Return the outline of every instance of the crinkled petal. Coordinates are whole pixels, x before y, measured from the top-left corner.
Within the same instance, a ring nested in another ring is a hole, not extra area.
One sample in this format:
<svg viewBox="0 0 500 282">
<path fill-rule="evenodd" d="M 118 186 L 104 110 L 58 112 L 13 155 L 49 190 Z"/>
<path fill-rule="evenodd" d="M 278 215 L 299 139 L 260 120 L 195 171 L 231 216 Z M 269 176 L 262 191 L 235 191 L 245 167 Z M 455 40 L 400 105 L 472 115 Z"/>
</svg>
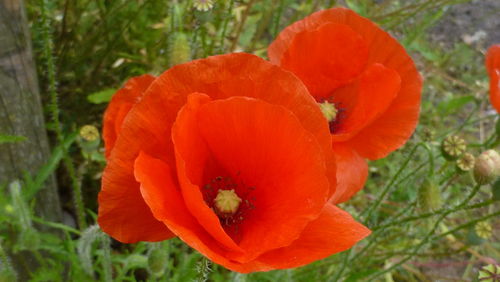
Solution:
<svg viewBox="0 0 500 282">
<path fill-rule="evenodd" d="M 368 166 L 366 160 L 362 157 L 347 144 L 337 142 L 333 146 L 336 158 L 337 166 L 337 176 L 338 182 L 336 191 L 330 200 L 331 203 L 336 204 L 344 202 L 348 200 L 364 187 L 366 181 L 368 176 Z"/>
<path fill-rule="evenodd" d="M 364 128 L 368 127 L 381 115 L 387 110 L 396 96 L 400 88 L 400 78 L 397 72 L 387 68 L 380 64 L 374 64 L 368 68 L 360 77 L 357 82 L 346 87 L 333 94 L 332 99 L 339 112 L 336 123 L 337 125 L 334 130 L 332 137 L 333 142 L 342 142 L 348 140 Z M 349 108 L 344 108 L 344 104 L 350 105 Z M 366 143 L 370 143 L 370 140 L 365 140 Z M 348 100 L 356 100 L 353 102 Z"/>
<path fill-rule="evenodd" d="M 134 105 L 139 102 L 143 94 L 156 77 L 147 74 L 132 78 L 127 81 L 123 87 L 114 94 L 105 112 L 103 120 L 103 137 L 105 145 L 105 155 L 107 159 L 109 156 L 121 129 L 121 126 L 126 116 L 132 107 Z"/>
<path fill-rule="evenodd" d="M 237 251 L 243 251 L 224 230 L 218 217 L 210 207 L 205 203 L 202 192 L 203 186 L 208 183 L 203 183 L 204 169 L 207 165 L 211 156 L 209 149 L 200 135 L 198 128 L 200 121 L 197 116 L 200 106 L 211 101 L 207 95 L 199 93 L 193 93 L 188 96 L 188 100 L 185 106 L 180 110 L 177 118 L 172 130 L 172 138 L 175 148 L 177 164 L 177 172 L 182 192 L 187 208 L 209 234 L 222 245 L 229 249 Z"/>
<path fill-rule="evenodd" d="M 296 34 L 289 47 L 281 59 L 280 66 L 295 73 L 304 83 L 308 88 L 312 95 L 318 100 L 322 98 L 327 98 L 333 90 L 340 86 L 348 83 L 357 77 L 363 70 L 367 61 L 368 55 L 368 49 L 362 37 L 346 25 L 333 23 L 326 23 L 313 30 L 305 30 Z"/>
<path fill-rule="evenodd" d="M 235 190 L 243 199 L 249 201 L 253 207 L 245 206 L 236 233 L 231 234 L 245 252 L 243 256 L 234 256 L 233 260 L 247 263 L 266 251 L 288 245 L 298 237 L 308 222 L 316 218 L 326 202 L 329 191 L 329 183 L 326 177 L 326 166 L 322 151 L 314 136 L 305 130 L 295 115 L 284 107 L 270 104 L 263 101 L 245 97 L 233 97 L 223 100 L 217 100 L 203 104 L 199 100 L 207 100 L 207 96 L 192 93 L 188 100 L 188 104 L 180 113 L 173 130 L 173 138 L 177 154 L 179 179 L 187 205 L 191 212 L 206 229 L 214 228 L 216 224 L 206 215 L 215 216 L 203 200 L 200 190 L 211 178 L 204 178 L 205 173 L 199 170 L 205 167 L 210 157 L 221 166 L 221 177 L 230 177 L 238 180 Z M 197 126 L 198 134 L 190 132 Z M 199 107 L 197 116 L 194 112 Z"/>
<path fill-rule="evenodd" d="M 277 269 L 291 268 L 301 266 L 327 257 L 339 252 L 345 251 L 370 234 L 370 230 L 361 224 L 355 221 L 348 213 L 329 203 L 325 208 L 320 216 L 306 227 L 300 238 L 295 241 L 292 245 L 269 252 L 259 257 L 258 260 L 263 263 L 270 265 Z"/>
<path fill-rule="evenodd" d="M 227 258 L 229 251 L 222 246 L 200 225 L 196 219 L 187 208 L 181 193 L 173 184 L 176 182 L 172 179 L 171 168 L 163 161 L 152 157 L 142 152 L 135 162 L 135 173 L 136 177 L 141 184 L 140 189 L 142 196 L 152 211 L 156 219 L 160 221 L 164 224 L 185 242 L 192 247 L 196 249 L 213 261 L 235 271 L 242 272 L 264 271 L 272 269 L 270 267 L 257 261 L 253 261 L 245 264 L 235 262 Z"/>
</svg>

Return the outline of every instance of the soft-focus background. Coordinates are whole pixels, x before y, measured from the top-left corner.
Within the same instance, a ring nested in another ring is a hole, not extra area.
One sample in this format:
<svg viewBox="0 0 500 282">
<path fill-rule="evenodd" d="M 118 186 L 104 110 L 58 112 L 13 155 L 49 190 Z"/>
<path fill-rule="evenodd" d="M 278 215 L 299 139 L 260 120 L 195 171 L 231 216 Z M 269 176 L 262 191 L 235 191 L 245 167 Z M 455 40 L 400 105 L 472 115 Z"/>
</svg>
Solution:
<svg viewBox="0 0 500 282">
<path fill-rule="evenodd" d="M 498 146 L 498 135 L 495 130 L 497 115 L 488 102 L 488 80 L 484 64 L 484 53 L 489 45 L 500 42 L 500 0 L 348 0 L 344 1 L 314 0 L 185 0 L 181 1 L 149 0 L 38 0 L 20 1 L 0 0 L 0 119 L 0 281 L 112 281 L 367 281 L 479 281 L 479 277 L 492 277 L 500 260 L 498 191 L 500 184 L 482 186 L 477 192 L 470 173 L 458 173 L 455 162 L 446 161 L 441 155 L 440 144 L 446 137 L 457 135 L 466 141 L 470 153 L 477 156 L 481 151 Z M 146 73 L 157 75 L 173 65 L 216 54 L 243 50 L 266 58 L 266 48 L 284 27 L 318 10 L 340 5 L 350 8 L 376 22 L 400 40 L 414 59 L 425 80 L 420 123 L 412 139 L 402 148 L 384 159 L 370 163 L 370 176 L 365 189 L 341 206 L 373 230 L 373 234 L 351 250 L 301 268 L 246 275 L 233 273 L 208 262 L 178 239 L 157 243 L 121 244 L 103 234 L 95 224 L 101 173 L 105 164 L 100 136 L 102 115 L 112 94 L 130 77 Z M 433 164 L 435 178 L 429 179 L 428 172 Z M 500 281 L 497 277 L 481 281 Z"/>
</svg>

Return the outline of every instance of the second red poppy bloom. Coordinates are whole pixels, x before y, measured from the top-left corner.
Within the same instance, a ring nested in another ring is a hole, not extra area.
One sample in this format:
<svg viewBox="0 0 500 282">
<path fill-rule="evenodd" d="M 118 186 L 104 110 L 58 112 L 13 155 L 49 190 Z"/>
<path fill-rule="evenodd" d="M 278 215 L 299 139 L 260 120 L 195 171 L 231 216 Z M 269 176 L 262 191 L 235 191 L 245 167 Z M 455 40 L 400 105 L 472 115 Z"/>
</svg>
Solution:
<svg viewBox="0 0 500 282">
<path fill-rule="evenodd" d="M 337 177 L 339 184 L 336 192 L 332 199 L 334 203 L 345 201 L 362 188 L 368 175 L 368 168 L 365 159 L 375 160 L 384 157 L 404 144 L 414 131 L 418 120 L 422 80 L 412 60 L 398 42 L 375 24 L 351 11 L 343 8 L 336 8 L 318 12 L 285 28 L 268 48 L 268 54 L 271 62 L 295 73 L 306 85 L 328 118 L 338 169 Z"/>
</svg>

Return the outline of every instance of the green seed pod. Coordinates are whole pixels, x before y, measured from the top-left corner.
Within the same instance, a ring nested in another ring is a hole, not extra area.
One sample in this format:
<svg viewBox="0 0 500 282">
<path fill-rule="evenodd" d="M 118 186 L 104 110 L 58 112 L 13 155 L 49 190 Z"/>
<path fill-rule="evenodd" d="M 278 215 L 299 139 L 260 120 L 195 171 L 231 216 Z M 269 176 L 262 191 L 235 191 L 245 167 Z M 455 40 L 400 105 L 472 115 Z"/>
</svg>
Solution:
<svg viewBox="0 0 500 282">
<path fill-rule="evenodd" d="M 459 172 L 465 172 L 469 171 L 473 169 L 475 164 L 475 158 L 472 154 L 468 153 L 464 153 L 456 162 L 456 166 Z"/>
<path fill-rule="evenodd" d="M 150 253 L 148 257 L 148 267 L 151 272 L 154 276 L 159 277 L 163 275 L 166 267 L 166 264 L 168 260 L 168 252 L 165 250 L 161 248 L 154 248 Z"/>
<path fill-rule="evenodd" d="M 424 128 L 422 132 L 422 137 L 421 137 L 423 141 L 429 142 L 433 141 L 435 137 L 435 134 L 434 130 L 428 128 Z"/>
<path fill-rule="evenodd" d="M 441 208 L 442 204 L 442 199 L 439 187 L 432 179 L 425 179 L 420 188 L 418 192 L 418 202 L 422 210 L 426 212 L 430 212 L 435 211 Z"/>
<path fill-rule="evenodd" d="M 214 1 L 212 0 L 195 0 L 193 4 L 196 10 L 205 12 L 208 11 L 213 8 L 214 4 Z"/>
<path fill-rule="evenodd" d="M 191 49 L 186 34 L 179 32 L 176 33 L 172 35 L 174 37 L 172 43 L 170 55 L 170 62 L 171 66 L 179 64 L 184 63 L 190 60 L 191 56 Z"/>
<path fill-rule="evenodd" d="M 494 181 L 500 174 L 500 155 L 494 150 L 488 150 L 480 154 L 480 155 L 476 160 L 473 173 L 475 181 L 480 185 L 488 184 Z"/>
<path fill-rule="evenodd" d="M 89 153 L 95 151 L 99 148 L 100 140 L 100 135 L 98 130 L 95 126 L 91 125 L 85 125 L 80 129 L 78 139 L 78 143 L 84 152 Z"/>
<path fill-rule="evenodd" d="M 451 161 L 458 159 L 461 155 L 465 153 L 467 148 L 465 141 L 461 138 L 457 136 L 447 136 L 443 141 L 441 145 L 441 149 L 443 157 L 448 160 Z"/>
<path fill-rule="evenodd" d="M 480 238 L 487 239 L 491 238 L 492 234 L 492 227 L 490 223 L 486 221 L 481 221 L 476 224 L 474 228 L 476 233 Z"/>
</svg>

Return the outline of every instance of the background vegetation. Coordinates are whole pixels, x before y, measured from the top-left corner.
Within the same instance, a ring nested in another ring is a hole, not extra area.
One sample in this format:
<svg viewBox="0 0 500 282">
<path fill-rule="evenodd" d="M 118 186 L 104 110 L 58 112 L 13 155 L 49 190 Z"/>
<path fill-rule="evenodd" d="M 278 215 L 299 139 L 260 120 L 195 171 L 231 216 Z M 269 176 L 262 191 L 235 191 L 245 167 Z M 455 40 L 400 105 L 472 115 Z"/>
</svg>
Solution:
<svg viewBox="0 0 500 282">
<path fill-rule="evenodd" d="M 488 84 L 483 62 L 486 44 L 477 38 L 443 44 L 434 41 L 431 32 L 452 6 L 471 2 L 466 0 L 387 0 L 381 1 L 347 0 L 342 2 L 323 0 L 239 0 L 215 0 L 211 9 L 203 11 L 194 8 L 198 1 L 123 0 L 33 1 L 27 3 L 47 125 L 53 147 L 51 159 L 38 174 L 12 181 L 0 193 L 0 281 L 12 281 L 20 277 L 28 277 L 33 281 L 86 281 L 91 279 L 125 281 L 287 281 L 467 281 L 479 279 L 479 270 L 486 265 L 498 264 L 500 258 L 498 190 L 500 185 L 476 186 L 469 173 L 458 173 L 455 162 L 446 160 L 441 154 L 440 143 L 449 135 L 458 135 L 468 143 L 468 151 L 475 155 L 498 144 L 498 134 L 495 130 L 496 112 L 492 111 L 487 98 Z M 97 197 L 104 163 L 102 143 L 80 129 L 87 124 L 101 129 L 102 114 L 112 94 L 129 77 L 146 73 L 159 74 L 173 65 L 194 59 L 235 51 L 244 51 L 265 57 L 267 47 L 281 29 L 315 11 L 340 4 L 346 6 L 375 21 L 398 38 L 411 54 L 425 79 L 420 124 L 408 145 L 384 159 L 370 163 L 371 174 L 365 189 L 342 207 L 373 230 L 373 234 L 350 250 L 301 268 L 244 275 L 230 272 L 216 265 L 212 265 L 178 239 L 157 243 L 120 244 L 101 232 L 96 225 Z M 35 195 L 51 172 L 56 172 L 65 215 L 63 223 L 45 221 L 33 214 Z M 39 267 L 13 266 L 11 257 L 27 252 Z M 489 266 L 482 275 L 487 276 L 495 267 Z"/>
</svg>

